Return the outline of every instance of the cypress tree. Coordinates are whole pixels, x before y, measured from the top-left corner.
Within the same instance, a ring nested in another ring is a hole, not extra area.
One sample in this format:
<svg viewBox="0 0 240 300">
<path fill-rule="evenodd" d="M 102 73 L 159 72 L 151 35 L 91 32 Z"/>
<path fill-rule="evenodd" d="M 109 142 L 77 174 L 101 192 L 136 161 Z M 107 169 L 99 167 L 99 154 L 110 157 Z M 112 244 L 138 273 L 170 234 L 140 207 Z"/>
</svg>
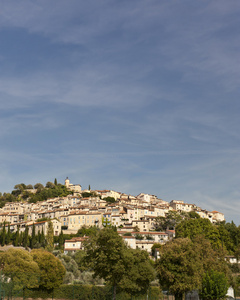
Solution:
<svg viewBox="0 0 240 300">
<path fill-rule="evenodd" d="M 35 246 L 37 241 L 36 240 L 35 228 L 35 224 L 33 223 L 32 229 L 31 244 L 31 248 L 32 250 Z"/>
<path fill-rule="evenodd" d="M 28 226 L 26 225 L 23 238 L 23 247 L 25 247 L 25 248 L 29 246 L 29 238 L 28 233 L 29 229 L 28 231 Z"/>
<path fill-rule="evenodd" d="M 2 232 L 2 236 L 1 245 L 4 246 L 5 245 L 6 233 L 5 224 L 5 220 L 4 223 Z"/>
<path fill-rule="evenodd" d="M 61 250 L 63 248 L 64 242 L 64 238 L 62 230 L 61 231 L 61 232 L 58 239 L 59 247 Z"/>
<path fill-rule="evenodd" d="M 6 245 L 10 244 L 11 238 L 10 225 L 9 223 L 8 225 L 8 229 L 6 237 Z"/>
<path fill-rule="evenodd" d="M 48 224 L 48 226 L 46 238 L 46 247 L 47 251 L 52 252 L 54 248 L 54 236 L 53 225 L 50 219 L 47 224 Z"/>
<path fill-rule="evenodd" d="M 23 236 L 24 234 L 21 230 L 19 237 L 19 245 L 22 246 L 23 244 Z"/>
<path fill-rule="evenodd" d="M 40 236 L 40 240 L 39 240 L 41 247 L 45 247 L 45 235 L 43 230 L 43 226 L 42 228 L 42 231 Z"/>
<path fill-rule="evenodd" d="M 16 246 L 14 247 L 19 246 L 19 242 L 20 238 L 19 233 L 19 224 L 17 227 L 17 231 L 15 235 L 14 242 L 14 246 Z"/>
</svg>

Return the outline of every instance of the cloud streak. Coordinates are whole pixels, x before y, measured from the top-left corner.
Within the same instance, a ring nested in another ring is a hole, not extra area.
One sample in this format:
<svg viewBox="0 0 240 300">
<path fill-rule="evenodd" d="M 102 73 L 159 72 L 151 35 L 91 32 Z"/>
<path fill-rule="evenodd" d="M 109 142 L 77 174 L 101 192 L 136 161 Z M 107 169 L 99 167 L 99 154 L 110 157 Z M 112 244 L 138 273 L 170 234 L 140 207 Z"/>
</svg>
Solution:
<svg viewBox="0 0 240 300">
<path fill-rule="evenodd" d="M 200 2 L 185 1 L 181 2 L 145 1 L 116 1 L 112 0 L 96 1 L 59 0 L 57 4 L 47 1 L 20 1 L 1 2 L 0 21 L 0 120 L 1 132 L 0 165 L 9 182 L 0 186 L 1 191 L 11 190 L 18 182 L 34 183 L 52 180 L 56 177 L 63 182 L 66 176 L 76 183 L 97 188 L 111 188 L 131 194 L 145 192 L 157 195 L 165 200 L 181 199 L 211 210 L 223 210 L 229 220 L 233 218 L 237 222 L 236 213 L 233 208 L 239 197 L 239 117 L 239 47 L 238 33 L 240 4 L 236 1 Z"/>
</svg>

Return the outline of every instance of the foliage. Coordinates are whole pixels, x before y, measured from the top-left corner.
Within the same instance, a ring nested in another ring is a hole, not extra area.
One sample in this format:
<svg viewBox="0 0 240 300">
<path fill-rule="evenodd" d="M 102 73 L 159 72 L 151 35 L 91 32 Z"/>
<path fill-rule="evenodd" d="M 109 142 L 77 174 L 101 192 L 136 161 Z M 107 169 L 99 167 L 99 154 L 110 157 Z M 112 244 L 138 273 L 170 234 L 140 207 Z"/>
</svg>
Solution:
<svg viewBox="0 0 240 300">
<path fill-rule="evenodd" d="M 124 251 L 124 256 L 125 270 L 127 271 L 122 278 L 119 283 L 119 287 L 123 290 L 132 295 L 144 294 L 149 287 L 151 282 L 154 278 L 154 271 L 149 259 L 147 252 L 139 249 L 128 249 Z"/>
<path fill-rule="evenodd" d="M 44 189 L 44 187 L 41 183 L 37 183 L 34 185 L 34 189 L 38 189 L 36 190 L 40 191 Z"/>
<path fill-rule="evenodd" d="M 67 255 L 61 254 L 56 257 L 61 261 L 61 262 L 64 267 L 65 267 L 66 271 L 66 273 L 63 282 L 66 284 L 72 283 L 80 278 L 80 272 L 78 268 L 78 266 L 76 262 L 71 255 Z M 69 273 L 73 274 L 71 275 L 73 276 L 69 276 Z"/>
<path fill-rule="evenodd" d="M 165 231 L 168 229 L 175 229 L 176 226 L 182 221 L 185 216 L 186 218 L 186 213 L 182 213 L 175 211 L 168 211 L 170 212 L 166 213 L 165 217 L 157 217 L 154 222 L 154 227 L 156 231 Z"/>
<path fill-rule="evenodd" d="M 111 197 L 109 196 L 102 199 L 109 203 L 115 203 L 116 201 L 114 197 Z"/>
<path fill-rule="evenodd" d="M 46 249 L 50 252 L 52 252 L 54 248 L 54 238 L 53 225 L 50 219 L 48 222 L 48 225 L 46 239 L 46 246 L 47 244 Z"/>
<path fill-rule="evenodd" d="M 155 254 L 155 249 L 160 249 L 162 246 L 162 244 L 158 243 L 154 243 L 151 249 L 152 253 L 152 256 L 156 255 Z"/>
<path fill-rule="evenodd" d="M 42 201 L 46 200 L 50 198 L 60 197 L 64 197 L 70 194 L 72 194 L 72 192 L 67 190 L 66 186 L 61 184 L 55 185 L 52 182 L 51 185 L 52 184 L 50 188 L 44 188 L 42 184 L 37 184 L 33 187 L 37 188 L 37 190 L 36 194 L 33 194 L 28 200 L 29 203 L 35 203 L 38 201 Z M 50 186 L 50 182 L 49 185 Z"/>
<path fill-rule="evenodd" d="M 31 251 L 31 257 L 32 255 L 34 261 L 38 264 L 40 271 L 39 287 L 43 289 L 52 290 L 52 289 L 61 285 L 66 271 L 60 260 L 57 258 L 52 254 L 44 250 L 39 249 L 35 249 Z"/>
<path fill-rule="evenodd" d="M 57 288 L 53 291 L 41 290 L 42 289 L 26 290 L 25 293 L 25 298 L 30 299 L 30 298 L 35 299 L 50 299 L 54 298 L 63 299 L 67 299 L 90 300 L 107 300 L 112 299 L 112 287 L 107 285 L 108 286 L 97 286 L 84 284 L 74 284 L 72 285 L 68 284 L 64 284 Z M 148 294 L 150 299 L 159 299 L 161 294 L 159 287 L 150 287 Z M 131 300 L 132 296 L 124 292 L 119 292 L 117 296 L 117 300 Z M 147 299 L 147 294 L 139 297 L 134 297 L 135 300 Z M 14 294 L 12 296 L 11 290 L 10 293 L 5 293 L 6 298 L 11 298 Z"/>
<path fill-rule="evenodd" d="M 155 239 L 151 236 L 153 235 L 148 234 L 145 236 L 146 240 L 153 240 Z"/>
<path fill-rule="evenodd" d="M 138 240 L 143 240 L 144 238 L 144 236 L 138 233 L 136 235 L 135 233 L 135 238 Z"/>
<path fill-rule="evenodd" d="M 190 211 L 189 213 L 188 211 L 188 215 L 189 219 L 199 219 L 200 217 L 198 213 L 194 211 Z"/>
<path fill-rule="evenodd" d="M 18 184 L 14 186 L 14 190 L 12 192 L 13 195 L 17 196 L 23 192 L 26 188 L 26 185 L 23 183 L 19 184 Z"/>
<path fill-rule="evenodd" d="M 240 239 L 240 226 L 237 227 L 233 222 L 227 224 L 225 221 L 217 223 L 218 224 L 213 224 L 207 219 L 200 218 L 194 219 L 185 218 L 176 228 L 176 237 L 186 237 L 193 238 L 198 235 L 202 235 L 206 238 L 210 240 L 212 245 L 215 249 L 219 249 L 226 250 L 229 255 L 238 255 L 238 242 Z"/>
<path fill-rule="evenodd" d="M 224 273 L 219 272 L 212 270 L 210 270 L 204 274 L 202 281 L 202 285 L 199 294 L 202 300 L 217 300 L 225 298 L 225 296 L 229 287 L 229 284 L 227 279 Z"/>
<path fill-rule="evenodd" d="M 10 193 L 0 193 L 0 207 L 2 207 L 8 202 L 13 202 L 22 201 L 27 199 L 29 203 L 35 203 L 38 201 L 43 201 L 49 199 L 49 198 L 62 197 L 63 197 L 73 193 L 72 192 L 67 190 L 66 186 L 61 184 L 56 184 L 56 180 L 55 183 L 49 182 L 46 184 L 46 188 L 40 183 L 35 183 L 34 187 L 37 191 L 35 194 L 28 190 L 34 189 L 33 188 L 32 184 L 28 185 L 27 185 L 23 183 L 15 185 L 14 190 Z"/>
<path fill-rule="evenodd" d="M 210 240 L 211 243 L 214 248 L 217 249 L 221 247 L 221 241 L 219 232 L 216 226 L 215 226 L 207 219 L 200 218 L 200 219 L 187 219 L 182 221 L 176 228 L 176 237 L 179 238 L 187 237 L 193 240 L 196 236 L 203 235 L 206 239 Z"/>
<path fill-rule="evenodd" d="M 73 257 L 76 262 L 78 266 L 78 268 L 82 273 L 82 271 L 86 271 L 87 269 L 84 263 L 85 259 L 85 255 L 86 255 L 85 251 L 81 250 L 76 251 L 73 255 Z"/>
<path fill-rule="evenodd" d="M 38 287 L 38 282 L 40 271 L 37 263 L 33 259 L 28 251 L 21 249 L 17 249 L 11 248 L 5 252 L 0 252 L 0 263 L 3 273 L 6 277 L 10 278 L 14 285 L 15 289 L 19 289 L 25 287 L 31 288 Z"/>
<path fill-rule="evenodd" d="M 51 189 L 55 188 L 56 185 L 53 183 L 49 181 L 48 181 L 45 186 L 45 188 L 50 188 Z"/>
<path fill-rule="evenodd" d="M 176 296 L 174 297 L 181 299 L 183 294 L 188 291 L 196 289 L 200 287 L 203 274 L 210 269 L 220 272 L 224 272 L 229 280 L 231 280 L 231 273 L 224 258 L 224 252 L 215 251 L 212 247 L 210 241 L 205 239 L 201 236 L 197 236 L 193 241 L 188 238 L 178 238 L 164 245 L 160 249 L 160 258 L 157 264 L 157 271 L 160 283 L 162 287 L 166 288 Z"/>
<path fill-rule="evenodd" d="M 99 196 L 95 193 L 97 192 L 82 192 L 81 196 L 84 198 L 92 197 L 96 197 Z"/>
<path fill-rule="evenodd" d="M 63 249 L 65 240 L 64 239 L 63 231 L 61 229 L 61 232 L 59 236 L 58 237 L 58 245 L 59 249 Z"/>
<path fill-rule="evenodd" d="M 78 236 L 89 236 L 96 235 L 99 230 L 99 227 L 95 226 L 89 226 L 91 227 L 83 226 L 78 230 L 77 235 Z"/>
<path fill-rule="evenodd" d="M 193 242 L 185 237 L 181 239 L 176 239 L 171 242 L 166 244 L 161 248 L 160 257 L 156 267 L 160 283 L 162 287 L 167 289 L 174 294 L 176 299 L 182 299 L 183 294 L 188 291 L 193 290 L 199 287 L 201 283 L 201 272 L 198 271 L 201 270 L 201 261 L 199 256 L 196 252 L 196 248 Z"/>
<path fill-rule="evenodd" d="M 94 276 L 98 276 L 106 281 L 114 287 L 114 294 L 116 297 L 116 287 L 119 287 L 123 290 L 131 291 L 134 294 L 141 293 L 145 291 L 153 277 L 153 271 L 148 260 L 148 256 L 144 251 L 128 249 L 123 240 L 112 228 L 104 228 L 98 232 L 96 236 L 92 236 L 85 244 L 86 254 L 85 261 L 91 267 L 94 272 Z"/>
</svg>

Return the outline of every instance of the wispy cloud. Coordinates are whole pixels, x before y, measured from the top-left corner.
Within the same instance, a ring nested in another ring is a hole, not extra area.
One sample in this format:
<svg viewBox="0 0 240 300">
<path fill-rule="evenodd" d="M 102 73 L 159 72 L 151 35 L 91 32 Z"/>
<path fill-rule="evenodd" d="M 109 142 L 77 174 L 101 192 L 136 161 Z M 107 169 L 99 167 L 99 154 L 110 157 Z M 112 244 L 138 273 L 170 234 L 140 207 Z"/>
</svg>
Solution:
<svg viewBox="0 0 240 300">
<path fill-rule="evenodd" d="M 49 1 L 22 1 L 1 2 L 0 19 L 0 120 L 1 133 L 0 163 L 2 171 L 8 178 L 8 183 L 0 185 L 2 191 L 9 190 L 19 181 L 33 182 L 53 180 L 56 176 L 62 182 L 67 175 L 74 182 L 99 188 L 111 188 L 133 194 L 144 192 L 155 194 L 166 200 L 180 198 L 212 210 L 224 210 L 229 218 L 237 216 L 231 204 L 236 204 L 239 197 L 239 116 L 239 40 L 238 35 L 240 4 L 236 1 L 196 2 L 188 0 L 180 2 L 138 1 L 91 0 L 87 2 L 74 0 L 53 2 Z"/>
</svg>

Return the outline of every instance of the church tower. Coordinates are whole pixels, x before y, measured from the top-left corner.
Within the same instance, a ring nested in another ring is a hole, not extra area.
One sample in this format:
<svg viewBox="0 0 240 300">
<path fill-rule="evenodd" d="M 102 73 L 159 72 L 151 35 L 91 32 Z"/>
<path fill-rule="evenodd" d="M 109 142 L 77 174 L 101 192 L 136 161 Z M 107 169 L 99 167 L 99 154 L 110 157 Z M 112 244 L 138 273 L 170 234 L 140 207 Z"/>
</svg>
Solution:
<svg viewBox="0 0 240 300">
<path fill-rule="evenodd" d="M 70 183 L 70 182 L 67 176 L 65 180 L 65 185 L 68 190 Z"/>
</svg>

